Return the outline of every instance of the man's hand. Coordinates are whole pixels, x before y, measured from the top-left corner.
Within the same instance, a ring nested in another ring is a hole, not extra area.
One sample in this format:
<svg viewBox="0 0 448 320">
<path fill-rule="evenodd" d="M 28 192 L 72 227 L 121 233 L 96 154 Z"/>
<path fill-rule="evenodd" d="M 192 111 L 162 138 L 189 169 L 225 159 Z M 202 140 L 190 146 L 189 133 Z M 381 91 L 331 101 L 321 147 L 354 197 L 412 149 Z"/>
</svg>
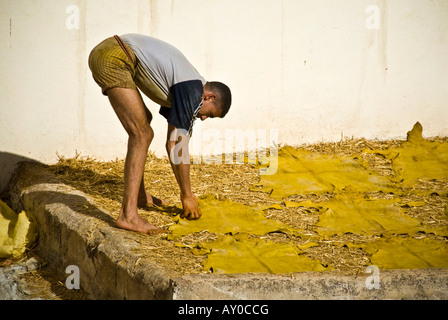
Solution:
<svg viewBox="0 0 448 320">
<path fill-rule="evenodd" d="M 181 218 L 185 218 L 188 220 L 195 220 L 200 218 L 202 214 L 199 205 L 198 201 L 195 195 L 191 194 L 191 196 L 187 197 L 181 196 L 181 200 L 183 208 L 183 211 L 180 216 Z"/>
</svg>

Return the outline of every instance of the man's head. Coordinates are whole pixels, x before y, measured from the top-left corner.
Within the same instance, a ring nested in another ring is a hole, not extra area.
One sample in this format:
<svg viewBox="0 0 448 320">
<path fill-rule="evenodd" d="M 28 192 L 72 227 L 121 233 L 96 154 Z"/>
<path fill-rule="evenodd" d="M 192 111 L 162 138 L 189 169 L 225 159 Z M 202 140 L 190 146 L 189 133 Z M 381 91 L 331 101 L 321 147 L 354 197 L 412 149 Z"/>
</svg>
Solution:
<svg viewBox="0 0 448 320">
<path fill-rule="evenodd" d="M 223 118 L 227 113 L 230 108 L 231 102 L 231 92 L 229 88 L 224 84 L 220 82 L 207 82 L 204 86 L 204 91 L 202 100 L 203 104 L 197 116 L 199 119 L 204 120 L 210 118 L 218 117 Z"/>
</svg>

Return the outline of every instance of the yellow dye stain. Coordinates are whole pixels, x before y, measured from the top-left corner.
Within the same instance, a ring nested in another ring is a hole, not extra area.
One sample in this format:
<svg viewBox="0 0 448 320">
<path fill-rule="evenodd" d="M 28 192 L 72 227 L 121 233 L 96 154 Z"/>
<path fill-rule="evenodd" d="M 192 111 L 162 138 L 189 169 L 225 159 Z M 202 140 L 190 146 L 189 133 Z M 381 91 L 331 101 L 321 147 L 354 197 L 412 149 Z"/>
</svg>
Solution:
<svg viewBox="0 0 448 320">
<path fill-rule="evenodd" d="M 222 233 L 220 234 L 230 233 L 234 234 L 242 232 L 258 235 L 263 235 L 272 232 L 280 231 L 281 232 L 290 233 L 294 231 L 288 226 L 278 221 L 266 218 L 263 214 L 263 208 L 256 208 L 233 202 L 227 199 L 223 200 L 217 200 L 214 196 L 208 195 L 200 198 L 199 202 L 202 214 L 200 219 L 191 221 L 179 218 L 179 216 L 175 218 L 176 224 L 170 227 L 171 232 L 168 236 L 169 240 L 175 239 L 181 236 L 197 232 L 206 231 L 213 233 Z"/>
<path fill-rule="evenodd" d="M 406 269 L 429 268 L 448 268 L 448 245 L 443 242 L 430 239 L 421 239 L 419 240 L 411 238 L 406 239 L 392 238 L 378 240 L 374 242 L 361 245 L 349 244 L 350 247 L 355 247 L 360 248 L 372 255 L 371 260 L 372 264 L 376 265 L 381 269 Z"/>
<path fill-rule="evenodd" d="M 394 199 L 388 200 L 384 199 L 378 200 L 371 200 L 365 199 L 363 195 L 352 191 L 348 191 L 341 194 L 337 194 L 331 201 L 319 204 L 323 207 L 323 213 L 319 216 L 319 220 L 316 225 L 320 227 L 317 231 L 320 235 L 325 236 L 340 235 L 345 233 L 364 234 L 370 235 L 389 234 L 412 234 L 421 231 L 427 231 L 427 228 L 423 227 L 420 221 L 405 214 L 402 209 L 397 203 L 400 199 Z"/>
<path fill-rule="evenodd" d="M 205 246 L 211 250 L 204 264 L 204 270 L 212 270 L 213 273 L 286 273 L 308 271 L 320 271 L 333 270 L 333 268 L 323 266 L 319 261 L 308 258 L 298 247 L 290 244 L 280 244 L 265 240 L 247 238 L 247 235 L 239 234 L 234 237 L 226 235 L 211 243 Z"/>
<path fill-rule="evenodd" d="M 367 166 L 359 159 L 348 157 L 339 157 L 326 155 L 314 154 L 308 151 L 300 149 L 296 149 L 286 146 L 279 150 L 278 155 L 278 169 L 275 175 L 261 175 L 259 183 L 250 189 L 254 191 L 261 191 L 271 193 L 271 197 L 278 198 L 283 198 L 297 194 L 318 194 L 338 192 L 347 186 L 351 186 L 361 191 L 385 191 L 392 190 L 393 186 L 391 181 L 385 177 L 376 174 L 367 169 Z"/>
<path fill-rule="evenodd" d="M 28 218 L 25 212 L 23 210 L 21 213 L 17 214 L 3 202 L 0 199 L 0 258 L 14 257 L 18 257 L 24 253 L 26 249 L 26 246 L 34 241 L 37 235 L 36 227 Z"/>
</svg>

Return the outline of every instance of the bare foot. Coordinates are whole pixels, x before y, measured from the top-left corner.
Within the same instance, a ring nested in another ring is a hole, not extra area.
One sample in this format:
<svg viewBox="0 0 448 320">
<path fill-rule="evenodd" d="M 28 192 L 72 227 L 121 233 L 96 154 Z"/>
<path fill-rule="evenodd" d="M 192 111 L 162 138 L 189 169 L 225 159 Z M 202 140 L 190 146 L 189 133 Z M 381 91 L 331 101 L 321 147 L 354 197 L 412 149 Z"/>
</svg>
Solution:
<svg viewBox="0 0 448 320">
<path fill-rule="evenodd" d="M 144 196 L 139 196 L 138 203 L 137 202 L 138 207 L 142 208 L 146 206 L 157 206 L 159 207 L 163 206 L 167 206 L 168 204 L 167 202 L 151 195 L 149 195 L 146 191 Z"/>
<path fill-rule="evenodd" d="M 153 225 L 144 219 L 137 215 L 129 219 L 127 219 L 121 214 L 116 220 L 116 224 L 119 228 L 142 233 L 147 234 L 155 235 L 163 233 L 167 233 L 167 231 L 159 228 Z"/>
</svg>

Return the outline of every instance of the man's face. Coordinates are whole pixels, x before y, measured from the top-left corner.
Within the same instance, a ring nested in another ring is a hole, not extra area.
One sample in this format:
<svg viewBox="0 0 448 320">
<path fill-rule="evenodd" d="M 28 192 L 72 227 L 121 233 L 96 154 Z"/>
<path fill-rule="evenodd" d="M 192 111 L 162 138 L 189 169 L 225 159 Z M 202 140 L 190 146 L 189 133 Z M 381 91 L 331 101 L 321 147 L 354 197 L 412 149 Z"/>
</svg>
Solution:
<svg viewBox="0 0 448 320">
<path fill-rule="evenodd" d="M 221 114 L 221 108 L 217 107 L 215 102 L 216 96 L 213 94 L 206 92 L 204 92 L 203 100 L 203 104 L 199 112 L 196 117 L 201 119 L 201 121 L 203 121 L 208 118 L 212 118 L 219 117 Z"/>
</svg>

